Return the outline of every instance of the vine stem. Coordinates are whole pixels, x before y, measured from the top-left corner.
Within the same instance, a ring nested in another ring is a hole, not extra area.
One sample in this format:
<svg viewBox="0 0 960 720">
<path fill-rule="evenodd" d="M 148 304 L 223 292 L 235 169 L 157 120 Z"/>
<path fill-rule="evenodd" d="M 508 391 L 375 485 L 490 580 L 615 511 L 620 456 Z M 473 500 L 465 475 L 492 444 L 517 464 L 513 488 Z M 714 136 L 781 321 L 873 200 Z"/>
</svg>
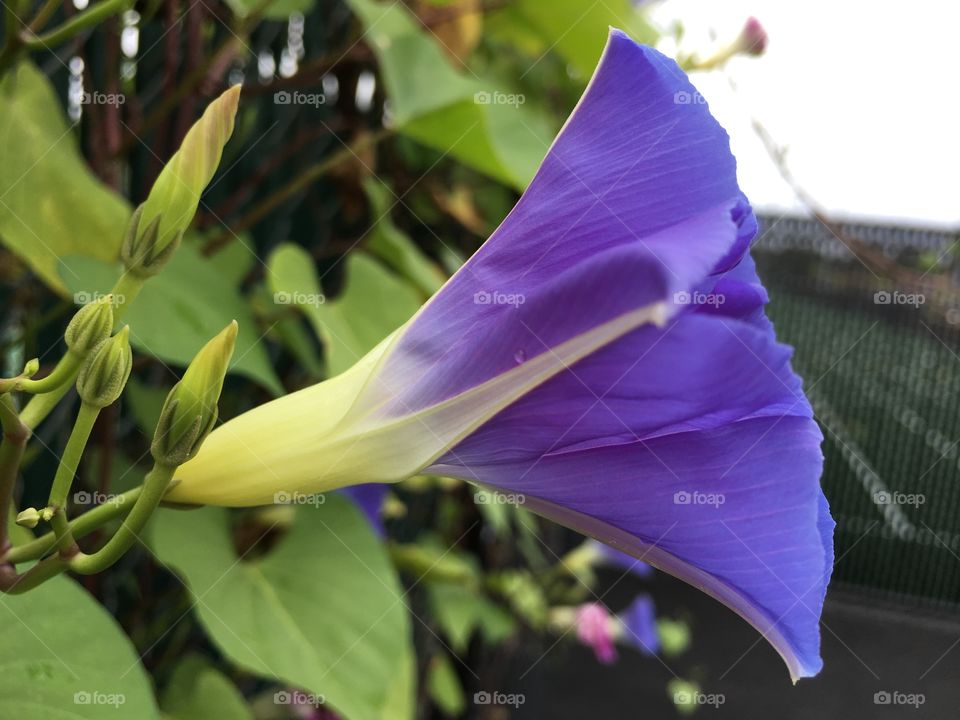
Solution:
<svg viewBox="0 0 960 720">
<path fill-rule="evenodd" d="M 13 497 L 23 453 L 30 435 L 30 429 L 23 424 L 9 395 L 1 395 L 0 400 L 0 422 L 3 432 L 3 440 L 0 446 L 0 553 L 5 553 L 10 546 L 9 535 L 9 524 L 13 503 Z"/>
<path fill-rule="evenodd" d="M 92 554 L 78 553 L 71 556 L 68 561 L 69 569 L 82 574 L 91 574 L 102 571 L 113 564 L 138 541 L 145 525 L 157 509 L 173 478 L 176 468 L 155 463 L 153 468 L 145 477 L 141 492 L 137 498 L 132 509 L 116 532 L 101 549 Z"/>
<path fill-rule="evenodd" d="M 47 48 L 61 44 L 87 29 L 93 27 L 102 21 L 130 7 L 130 0 L 103 0 L 95 5 L 71 18 L 52 30 L 39 36 L 29 37 L 24 41 L 24 47 L 29 50 Z"/>
<path fill-rule="evenodd" d="M 129 512 L 142 491 L 141 485 L 113 498 L 110 502 L 104 503 L 95 507 L 71 521 L 69 527 L 71 534 L 78 539 L 86 536 L 110 521 Z M 38 559 L 55 547 L 57 539 L 55 532 L 49 532 L 31 541 L 13 547 L 1 558 L 3 562 L 15 564 Z"/>
<path fill-rule="evenodd" d="M 95 421 L 100 411 L 99 407 L 85 403 L 81 403 L 80 409 L 65 448 L 55 475 L 47 504 L 55 508 L 64 509 L 66 504 L 68 494 L 75 475 L 78 464 L 88 440 Z"/>
<path fill-rule="evenodd" d="M 82 362 L 82 358 L 77 354 L 68 350 L 49 374 L 39 380 L 25 379 L 18 383 L 18 389 L 37 395 L 50 392 L 64 385 L 70 387 Z"/>
</svg>

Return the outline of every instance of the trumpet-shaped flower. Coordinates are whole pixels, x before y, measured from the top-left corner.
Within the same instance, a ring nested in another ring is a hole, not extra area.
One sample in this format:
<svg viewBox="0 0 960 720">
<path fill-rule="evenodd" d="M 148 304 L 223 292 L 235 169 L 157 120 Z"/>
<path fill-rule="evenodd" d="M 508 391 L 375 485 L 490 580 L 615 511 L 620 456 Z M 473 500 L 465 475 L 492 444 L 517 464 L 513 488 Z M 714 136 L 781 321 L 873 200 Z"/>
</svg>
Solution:
<svg viewBox="0 0 960 720">
<path fill-rule="evenodd" d="M 521 200 L 488 241 L 413 318 L 345 373 L 236 417 L 213 432 L 197 456 L 180 469 L 171 500 L 236 506 L 270 503 L 276 492 L 319 492 L 365 482 L 394 482 L 420 472 L 458 477 L 497 491 L 524 496 L 527 507 L 687 581 L 725 603 L 757 628 L 782 655 L 794 680 L 820 670 L 818 621 L 832 565 L 832 522 L 819 484 L 821 435 L 790 363 L 791 349 L 777 343 L 763 307 L 767 299 L 747 250 L 757 224 L 736 183 L 736 170 L 726 134 L 676 63 L 614 30 L 594 77 Z"/>
</svg>

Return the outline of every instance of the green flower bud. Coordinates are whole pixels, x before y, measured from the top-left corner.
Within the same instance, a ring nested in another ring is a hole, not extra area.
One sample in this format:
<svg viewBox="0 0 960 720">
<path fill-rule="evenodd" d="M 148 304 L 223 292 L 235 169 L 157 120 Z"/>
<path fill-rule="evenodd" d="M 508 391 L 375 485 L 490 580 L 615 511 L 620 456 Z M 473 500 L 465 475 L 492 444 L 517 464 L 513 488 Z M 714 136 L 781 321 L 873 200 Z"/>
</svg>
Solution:
<svg viewBox="0 0 960 720">
<path fill-rule="evenodd" d="M 113 295 L 108 295 L 85 305 L 76 313 L 67 326 L 64 337 L 68 348 L 78 356 L 84 357 L 99 344 L 110 337 L 113 325 Z"/>
<path fill-rule="evenodd" d="M 226 91 L 208 106 L 202 116 L 187 133 L 179 149 L 167 163 L 156 180 L 147 199 L 144 203 L 138 223 L 144 228 L 143 233 L 151 232 L 153 236 L 152 255 L 158 257 L 181 236 L 193 219 L 202 193 L 218 168 L 224 146 L 232 134 L 241 88 L 237 84 Z"/>
<path fill-rule="evenodd" d="M 30 378 L 38 372 L 40 367 L 40 363 L 39 358 L 33 358 L 25 363 L 21 377 Z"/>
<path fill-rule="evenodd" d="M 158 464 L 169 466 L 179 466 L 194 456 L 205 438 L 213 428 L 218 416 L 218 403 L 225 375 L 234 350 L 238 328 L 236 321 L 232 321 L 224 330 L 206 344 L 192 361 L 181 379 L 170 392 L 164 404 L 151 446 L 152 455 Z"/>
<path fill-rule="evenodd" d="M 31 507 L 25 509 L 18 514 L 16 518 L 16 524 L 22 527 L 31 528 L 35 528 L 39 523 L 42 518 L 41 513 L 35 508 Z"/>
<path fill-rule="evenodd" d="M 98 407 L 106 407 L 118 399 L 124 388 L 132 368 L 132 354 L 129 342 L 129 326 L 125 326 L 122 330 L 114 336 L 101 342 L 88 356 L 79 374 L 77 381 L 77 390 L 84 403 Z"/>
<path fill-rule="evenodd" d="M 179 245 L 182 237 L 182 232 L 176 233 L 163 245 L 159 244 L 159 229 L 162 217 L 158 215 L 141 231 L 141 223 L 145 204 L 141 204 L 134 212 L 127 226 L 121 247 L 121 258 L 127 271 L 136 277 L 145 278 L 155 275 L 162 269 Z"/>
</svg>

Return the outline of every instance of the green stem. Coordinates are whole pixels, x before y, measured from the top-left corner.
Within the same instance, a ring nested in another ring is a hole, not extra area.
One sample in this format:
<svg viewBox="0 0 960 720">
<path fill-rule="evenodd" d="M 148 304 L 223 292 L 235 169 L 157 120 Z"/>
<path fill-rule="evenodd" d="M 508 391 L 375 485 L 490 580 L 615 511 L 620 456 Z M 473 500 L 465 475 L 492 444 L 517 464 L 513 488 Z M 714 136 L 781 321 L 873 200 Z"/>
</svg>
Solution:
<svg viewBox="0 0 960 720">
<path fill-rule="evenodd" d="M 23 41 L 21 36 L 20 29 L 23 24 L 18 13 L 20 2 L 14 0 L 4 4 L 5 10 L 5 30 L 4 45 L 0 55 L 0 73 L 4 72 L 18 57 L 23 47 Z"/>
<path fill-rule="evenodd" d="M 65 380 L 51 390 L 35 395 L 26 405 L 20 414 L 21 420 L 26 427 L 33 430 L 44 420 L 73 386 L 80 369 L 82 362 L 78 360 Z M 68 362 L 67 358 L 75 355 L 69 351 L 50 375 L 57 373 L 61 366 Z M 40 382 L 44 381 L 48 378 L 43 378 Z"/>
<path fill-rule="evenodd" d="M 38 380 L 24 379 L 18 383 L 18 389 L 36 395 L 51 392 L 58 389 L 62 385 L 71 386 L 82 363 L 83 358 L 72 351 L 68 350 L 55 367 L 48 375 Z"/>
<path fill-rule="evenodd" d="M 65 571 L 69 567 L 60 556 L 53 556 L 37 563 L 24 573 L 11 578 L 5 578 L 0 584 L 0 590 L 11 595 L 23 594 Z"/>
<path fill-rule="evenodd" d="M 62 0 L 46 0 L 29 24 L 28 29 L 31 33 L 35 33 L 43 28 L 62 3 Z"/>
<path fill-rule="evenodd" d="M 124 274 L 118 279 L 111 292 L 114 297 L 114 305 L 113 310 L 115 327 L 119 327 L 121 321 L 130 306 L 139 294 L 146 279 L 134 275 L 128 272 L 124 272 Z"/>
<path fill-rule="evenodd" d="M 48 504 L 55 508 L 64 508 L 77 468 L 95 422 L 100 412 L 100 408 L 86 403 L 81 403 L 80 409 L 60 461 L 50 492 Z"/>
<path fill-rule="evenodd" d="M 110 521 L 130 511 L 142 491 L 142 486 L 132 489 L 115 497 L 110 501 L 97 506 L 69 522 L 69 529 L 72 536 L 77 539 L 84 537 Z M 34 540 L 11 548 L 0 561 L 15 564 L 38 559 L 55 547 L 57 543 L 57 533 L 49 532 Z"/>
<path fill-rule="evenodd" d="M 143 488 L 132 509 L 116 532 L 101 549 L 92 554 L 79 553 L 70 558 L 68 562 L 70 569 L 81 574 L 91 574 L 102 571 L 117 561 L 138 539 L 147 522 L 154 513 L 172 481 L 176 468 L 156 464 L 145 478 Z"/>
<path fill-rule="evenodd" d="M 9 524 L 16 482 L 25 447 L 31 431 L 21 422 L 11 398 L 4 394 L 0 399 L 0 421 L 3 431 L 3 440 L 0 446 L 0 553 L 5 552 L 9 546 Z"/>
<path fill-rule="evenodd" d="M 56 28 L 42 35 L 29 38 L 24 41 L 24 46 L 30 50 L 54 47 L 68 40 L 87 29 L 92 28 L 102 21 L 128 8 L 131 0 L 103 0 L 95 5 L 71 18 Z"/>
</svg>

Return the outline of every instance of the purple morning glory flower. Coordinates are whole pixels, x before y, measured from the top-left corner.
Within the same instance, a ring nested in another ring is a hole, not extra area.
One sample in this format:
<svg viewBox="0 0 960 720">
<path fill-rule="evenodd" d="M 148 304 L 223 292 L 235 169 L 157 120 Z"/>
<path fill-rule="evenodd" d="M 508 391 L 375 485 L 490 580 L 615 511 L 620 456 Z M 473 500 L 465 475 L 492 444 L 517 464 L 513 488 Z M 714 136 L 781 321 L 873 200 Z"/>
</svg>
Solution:
<svg viewBox="0 0 960 720">
<path fill-rule="evenodd" d="M 595 76 L 518 204 L 486 243 L 413 318 L 342 375 L 254 409 L 216 429 L 195 458 L 179 469 L 171 501 L 235 505 L 269 503 L 277 491 L 322 492 L 363 482 L 394 482 L 421 472 L 457 477 L 524 499 L 527 507 L 693 584 L 730 607 L 763 633 L 785 660 L 793 679 L 819 672 L 819 618 L 833 563 L 832 520 L 819 485 L 822 437 L 790 362 L 791 350 L 777 342 L 763 308 L 767 298 L 747 251 L 757 223 L 738 186 L 727 136 L 675 62 L 613 30 Z"/>
</svg>

